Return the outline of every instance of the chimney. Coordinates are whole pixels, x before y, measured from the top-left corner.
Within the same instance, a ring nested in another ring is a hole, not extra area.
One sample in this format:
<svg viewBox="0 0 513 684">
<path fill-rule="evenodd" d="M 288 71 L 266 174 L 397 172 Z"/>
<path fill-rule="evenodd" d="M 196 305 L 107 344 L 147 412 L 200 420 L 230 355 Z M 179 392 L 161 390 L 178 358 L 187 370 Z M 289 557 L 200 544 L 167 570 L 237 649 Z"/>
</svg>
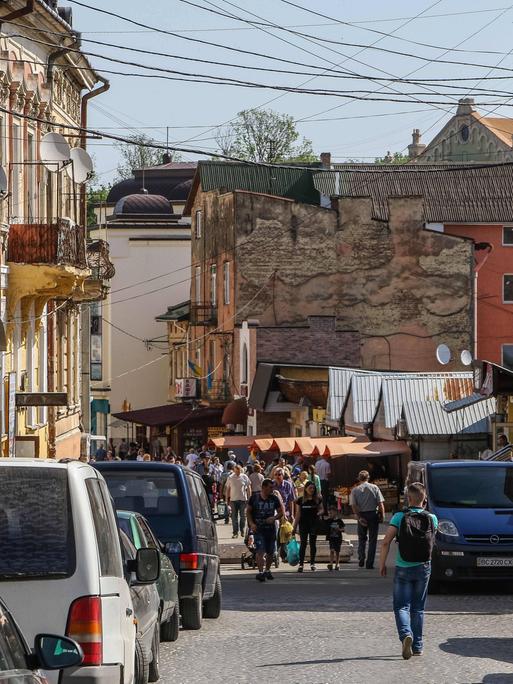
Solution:
<svg viewBox="0 0 513 684">
<path fill-rule="evenodd" d="M 474 98 L 469 97 L 467 98 L 461 98 L 458 103 L 456 114 L 457 116 L 461 116 L 468 115 L 475 111 L 475 102 Z"/>
<path fill-rule="evenodd" d="M 426 145 L 421 143 L 421 134 L 420 129 L 413 129 L 412 136 L 412 143 L 408 147 L 408 155 L 410 159 L 414 159 L 422 154 L 426 147 Z"/>
<path fill-rule="evenodd" d="M 329 152 L 324 152 L 320 154 L 320 160 L 323 168 L 327 169 L 331 169 L 331 153 Z"/>
<path fill-rule="evenodd" d="M 165 152 L 162 157 L 162 163 L 165 164 L 169 164 L 171 161 L 171 155 L 168 153 L 170 152 Z"/>
</svg>

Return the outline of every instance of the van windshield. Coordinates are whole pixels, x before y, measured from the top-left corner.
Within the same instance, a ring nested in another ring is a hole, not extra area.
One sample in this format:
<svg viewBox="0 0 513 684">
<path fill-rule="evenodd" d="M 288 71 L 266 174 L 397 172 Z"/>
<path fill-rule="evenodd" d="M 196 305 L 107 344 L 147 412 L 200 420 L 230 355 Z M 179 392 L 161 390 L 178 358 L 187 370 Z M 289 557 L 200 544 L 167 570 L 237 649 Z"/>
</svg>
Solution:
<svg viewBox="0 0 513 684">
<path fill-rule="evenodd" d="M 72 575 L 75 569 L 75 549 L 72 519 L 68 488 L 67 470 L 50 467 L 42 467 L 32 468 L 11 466 L 0 469 L 0 580 L 65 577 Z"/>
<path fill-rule="evenodd" d="M 131 470 L 120 470 L 112 471 L 102 470 L 102 474 L 107 483 L 117 509 L 138 512 L 148 519 L 157 537 L 167 539 L 169 535 L 169 523 L 170 517 L 176 517 L 182 513 L 183 505 L 176 477 L 173 472 L 152 471 L 138 472 Z"/>
<path fill-rule="evenodd" d="M 439 506 L 458 507 L 494 508 L 513 508 L 513 467 L 502 466 L 472 467 L 465 468 L 459 467 L 429 468 L 429 490 L 431 499 Z"/>
</svg>

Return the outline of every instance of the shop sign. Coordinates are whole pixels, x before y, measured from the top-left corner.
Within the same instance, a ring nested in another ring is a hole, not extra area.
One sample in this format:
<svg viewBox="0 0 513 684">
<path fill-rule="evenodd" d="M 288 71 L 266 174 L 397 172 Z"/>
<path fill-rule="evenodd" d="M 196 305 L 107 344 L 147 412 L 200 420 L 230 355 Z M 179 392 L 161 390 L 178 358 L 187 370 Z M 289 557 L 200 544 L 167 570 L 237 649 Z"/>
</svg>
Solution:
<svg viewBox="0 0 513 684">
<path fill-rule="evenodd" d="M 220 426 L 217 426 L 213 427 L 208 427 L 207 430 L 208 439 L 214 439 L 219 437 L 223 437 L 228 431 L 224 428 Z"/>
<path fill-rule="evenodd" d="M 314 408 L 312 411 L 312 418 L 314 422 L 318 423 L 322 423 L 325 421 L 326 415 L 326 411 L 327 410 L 323 409 Z"/>
<path fill-rule="evenodd" d="M 178 398 L 197 398 L 197 378 L 182 378 L 175 381 L 175 396 Z"/>
</svg>

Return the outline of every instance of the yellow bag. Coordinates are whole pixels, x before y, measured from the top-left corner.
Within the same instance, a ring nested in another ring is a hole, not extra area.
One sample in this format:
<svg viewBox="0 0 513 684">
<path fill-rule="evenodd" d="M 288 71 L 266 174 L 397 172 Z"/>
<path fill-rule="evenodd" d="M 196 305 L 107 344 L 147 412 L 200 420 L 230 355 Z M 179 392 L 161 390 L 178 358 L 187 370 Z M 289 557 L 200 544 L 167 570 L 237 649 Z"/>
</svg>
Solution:
<svg viewBox="0 0 513 684">
<path fill-rule="evenodd" d="M 287 520 L 281 523 L 279 530 L 279 536 L 280 544 L 287 544 L 291 540 L 293 532 L 293 525 Z"/>
</svg>

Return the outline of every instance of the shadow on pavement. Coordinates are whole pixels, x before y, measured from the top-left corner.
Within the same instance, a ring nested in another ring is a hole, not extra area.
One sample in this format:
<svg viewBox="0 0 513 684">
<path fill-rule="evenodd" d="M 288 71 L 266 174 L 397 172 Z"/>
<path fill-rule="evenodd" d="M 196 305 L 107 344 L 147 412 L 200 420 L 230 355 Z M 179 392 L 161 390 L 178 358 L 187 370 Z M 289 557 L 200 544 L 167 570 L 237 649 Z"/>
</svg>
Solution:
<svg viewBox="0 0 513 684">
<path fill-rule="evenodd" d="M 398 660 L 402 659 L 401 656 L 393 655 L 389 655 L 379 656 L 375 655 L 373 656 L 362 656 L 343 658 L 305 660 L 301 661 L 282 662 L 256 665 L 258 668 L 271 667 L 275 668 L 280 667 L 304 665 L 334 664 L 352 661 L 383 661 Z"/>
<path fill-rule="evenodd" d="M 513 638 L 473 637 L 462 637 L 460 638 L 450 638 L 439 646 L 441 650 L 452 654 L 467 657 L 480 658 L 484 658 L 513 664 Z"/>
<path fill-rule="evenodd" d="M 498 674 L 489 674 L 484 677 L 481 684 L 509 684 L 513 683 L 513 674 L 497 673 Z"/>
</svg>

